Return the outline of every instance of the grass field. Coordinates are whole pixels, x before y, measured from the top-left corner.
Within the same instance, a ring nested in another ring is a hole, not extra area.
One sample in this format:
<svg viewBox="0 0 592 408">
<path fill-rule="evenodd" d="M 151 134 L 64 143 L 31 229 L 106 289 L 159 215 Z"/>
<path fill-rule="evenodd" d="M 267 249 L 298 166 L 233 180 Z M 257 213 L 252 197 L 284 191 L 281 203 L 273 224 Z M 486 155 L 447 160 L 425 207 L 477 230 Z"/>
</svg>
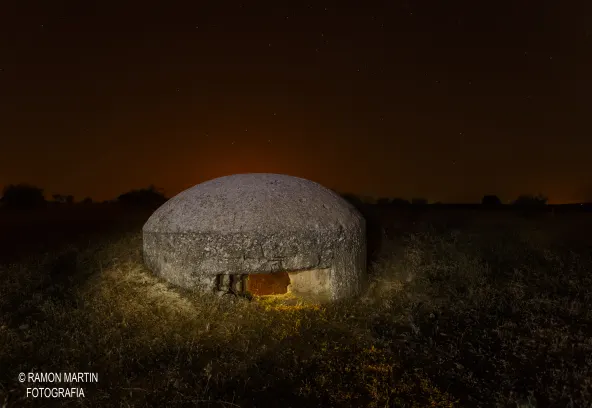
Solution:
<svg viewBox="0 0 592 408">
<path fill-rule="evenodd" d="M 288 306 L 271 299 L 222 301 L 218 297 L 189 293 L 170 286 L 144 268 L 141 255 L 141 215 L 121 229 L 110 229 L 51 247 L 51 252 L 31 254 L 19 259 L 6 257 L 0 269 L 0 407 L 53 406 L 123 407 L 168 406 L 231 407 L 479 407 L 592 407 L 592 213 L 541 214 L 529 218 L 513 212 L 428 210 L 412 213 L 391 209 L 372 212 L 369 217 L 372 233 L 371 248 L 375 250 L 370 267 L 370 284 L 362 297 L 325 306 L 304 305 Z M 72 387 L 68 384 L 28 384 L 17 381 L 19 372 L 97 372 L 98 382 L 71 385 L 83 388 L 85 398 L 26 398 L 27 387 Z M 36 235 L 34 225 L 27 234 Z"/>
</svg>

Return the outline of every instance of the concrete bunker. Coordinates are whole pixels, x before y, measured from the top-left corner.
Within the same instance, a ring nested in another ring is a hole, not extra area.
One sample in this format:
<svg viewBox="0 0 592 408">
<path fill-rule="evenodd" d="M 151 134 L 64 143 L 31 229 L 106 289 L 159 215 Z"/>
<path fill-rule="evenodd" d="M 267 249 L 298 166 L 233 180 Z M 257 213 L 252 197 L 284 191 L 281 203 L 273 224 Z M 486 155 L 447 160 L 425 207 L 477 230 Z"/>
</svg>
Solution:
<svg viewBox="0 0 592 408">
<path fill-rule="evenodd" d="M 299 296 L 321 300 L 334 300 L 359 294 L 366 277 L 366 261 L 365 220 L 353 206 L 337 194 L 312 181 L 285 175 L 261 173 L 251 173 L 222 177 L 199 184 L 173 197 L 154 212 L 143 227 L 143 254 L 146 265 L 154 272 L 173 284 L 190 289 L 219 293 L 253 294 L 262 296 L 289 293 Z"/>
</svg>

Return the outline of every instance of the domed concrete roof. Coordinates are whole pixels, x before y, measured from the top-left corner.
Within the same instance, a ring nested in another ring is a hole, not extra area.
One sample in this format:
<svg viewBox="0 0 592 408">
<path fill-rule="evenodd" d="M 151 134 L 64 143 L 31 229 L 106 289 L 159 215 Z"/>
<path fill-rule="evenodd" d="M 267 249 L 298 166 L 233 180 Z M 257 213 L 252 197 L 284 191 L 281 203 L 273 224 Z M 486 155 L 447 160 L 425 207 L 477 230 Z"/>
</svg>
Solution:
<svg viewBox="0 0 592 408">
<path fill-rule="evenodd" d="M 187 288 L 215 289 L 217 275 L 251 274 L 277 272 L 292 272 L 308 270 L 327 270 L 330 277 L 326 288 L 332 299 L 359 292 L 360 283 L 366 269 L 365 220 L 354 207 L 334 192 L 312 181 L 286 175 L 262 173 L 251 173 L 222 177 L 199 184 L 178 194 L 155 211 L 143 227 L 145 261 L 151 269 L 171 282 Z"/>
</svg>

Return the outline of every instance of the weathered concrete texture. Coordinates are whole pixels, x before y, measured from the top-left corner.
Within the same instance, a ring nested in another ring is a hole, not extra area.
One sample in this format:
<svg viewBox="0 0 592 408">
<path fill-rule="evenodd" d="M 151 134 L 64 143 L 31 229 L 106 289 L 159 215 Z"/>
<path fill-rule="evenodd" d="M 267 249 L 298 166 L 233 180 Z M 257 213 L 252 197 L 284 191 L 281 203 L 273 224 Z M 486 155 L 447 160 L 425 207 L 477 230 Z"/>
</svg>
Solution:
<svg viewBox="0 0 592 408">
<path fill-rule="evenodd" d="M 216 286 L 216 276 L 220 274 L 248 274 L 329 269 L 326 274 L 299 280 L 295 287 L 307 284 L 323 286 L 318 291 L 328 291 L 332 300 L 359 293 L 366 274 L 365 220 L 354 207 L 335 193 L 312 181 L 285 175 L 261 173 L 252 173 L 223 177 L 205 182 L 182 192 L 157 209 L 143 227 L 145 262 L 149 268 L 169 281 L 182 287 L 213 291 Z"/>
<path fill-rule="evenodd" d="M 291 293 L 298 294 L 308 294 L 331 298 L 331 268 L 319 269 L 295 272 L 289 274 L 290 283 L 288 289 Z"/>
</svg>

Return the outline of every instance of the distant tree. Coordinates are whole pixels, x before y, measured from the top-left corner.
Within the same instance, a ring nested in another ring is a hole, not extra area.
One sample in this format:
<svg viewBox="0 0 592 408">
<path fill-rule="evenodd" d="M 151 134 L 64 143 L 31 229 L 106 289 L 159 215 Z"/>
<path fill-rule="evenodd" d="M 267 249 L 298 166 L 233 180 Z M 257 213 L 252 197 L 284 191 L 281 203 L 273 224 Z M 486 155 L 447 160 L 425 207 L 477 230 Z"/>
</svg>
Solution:
<svg viewBox="0 0 592 408">
<path fill-rule="evenodd" d="M 424 198 L 412 198 L 411 203 L 413 205 L 426 205 L 428 202 L 428 200 Z"/>
<path fill-rule="evenodd" d="M 151 185 L 147 188 L 135 190 L 122 194 L 117 198 L 117 202 L 123 205 L 131 207 L 157 207 L 165 203 L 167 200 L 163 192 L 158 189 L 155 186 Z"/>
<path fill-rule="evenodd" d="M 379 197 L 376 203 L 379 205 L 388 205 L 390 203 L 390 199 L 387 197 L 381 197 L 380 199 Z"/>
<path fill-rule="evenodd" d="M 352 193 L 341 193 L 340 195 L 348 202 L 352 205 L 357 208 L 360 208 L 364 203 L 361 198 L 356 195 Z"/>
<path fill-rule="evenodd" d="M 487 206 L 498 206 L 502 204 L 502 203 L 499 197 L 495 195 L 484 195 L 482 199 L 482 205 Z"/>
<path fill-rule="evenodd" d="M 82 204 L 87 205 L 92 204 L 93 202 L 92 198 L 91 197 L 88 197 L 84 198 L 81 202 Z"/>
<path fill-rule="evenodd" d="M 53 194 L 52 197 L 55 203 L 64 204 L 73 204 L 74 202 L 74 197 L 75 196 L 71 195 Z"/>
<path fill-rule="evenodd" d="M 399 206 L 410 205 L 410 203 L 408 200 L 400 198 L 395 198 L 391 200 L 391 205 L 395 206 Z"/>
<path fill-rule="evenodd" d="M 62 204 L 66 202 L 66 196 L 59 194 L 53 194 L 52 197 L 54 202 Z"/>
<path fill-rule="evenodd" d="M 513 203 L 514 205 L 523 206 L 539 206 L 547 204 L 548 198 L 540 193 L 538 195 L 526 194 L 520 195 Z"/>
<path fill-rule="evenodd" d="M 43 192 L 43 189 L 23 183 L 15 185 L 8 185 L 3 190 L 3 195 L 1 200 L 4 205 L 9 208 L 29 209 L 43 206 L 46 202 Z"/>
</svg>

